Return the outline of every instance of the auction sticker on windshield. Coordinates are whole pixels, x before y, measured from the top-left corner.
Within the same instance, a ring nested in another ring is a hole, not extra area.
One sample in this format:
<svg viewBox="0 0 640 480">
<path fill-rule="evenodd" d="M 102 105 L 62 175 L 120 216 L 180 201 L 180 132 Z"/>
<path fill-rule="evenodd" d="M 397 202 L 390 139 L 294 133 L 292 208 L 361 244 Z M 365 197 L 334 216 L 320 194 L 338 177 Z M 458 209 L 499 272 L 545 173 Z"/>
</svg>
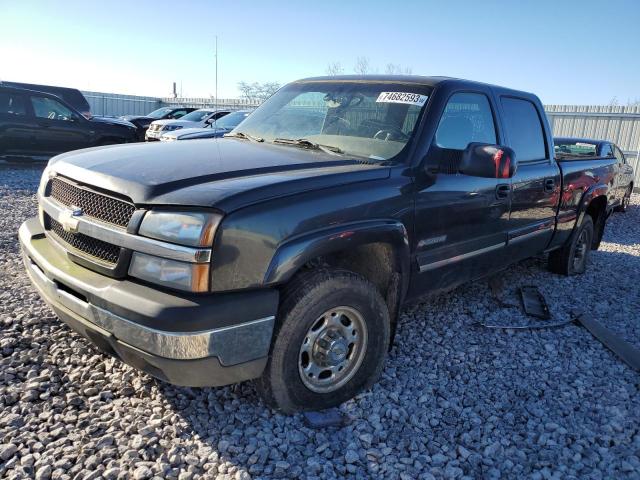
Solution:
<svg viewBox="0 0 640 480">
<path fill-rule="evenodd" d="M 376 101 L 378 103 L 397 103 L 414 105 L 423 106 L 426 102 L 429 96 L 412 93 L 397 92 L 381 92 L 379 96 Z"/>
</svg>

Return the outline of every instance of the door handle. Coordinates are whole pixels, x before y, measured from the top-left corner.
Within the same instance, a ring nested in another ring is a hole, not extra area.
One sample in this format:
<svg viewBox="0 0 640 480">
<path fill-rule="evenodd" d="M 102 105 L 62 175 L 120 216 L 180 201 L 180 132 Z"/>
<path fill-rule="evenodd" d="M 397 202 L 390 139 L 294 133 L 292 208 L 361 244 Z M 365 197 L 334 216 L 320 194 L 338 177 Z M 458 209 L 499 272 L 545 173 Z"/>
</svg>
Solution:
<svg viewBox="0 0 640 480">
<path fill-rule="evenodd" d="M 544 180 L 544 191 L 550 193 L 554 191 L 555 187 L 555 180 L 552 178 L 548 178 Z"/>
<path fill-rule="evenodd" d="M 496 188 L 495 193 L 496 199 L 500 199 L 499 200 L 508 198 L 511 190 L 511 185 L 509 184 L 498 184 Z"/>
</svg>

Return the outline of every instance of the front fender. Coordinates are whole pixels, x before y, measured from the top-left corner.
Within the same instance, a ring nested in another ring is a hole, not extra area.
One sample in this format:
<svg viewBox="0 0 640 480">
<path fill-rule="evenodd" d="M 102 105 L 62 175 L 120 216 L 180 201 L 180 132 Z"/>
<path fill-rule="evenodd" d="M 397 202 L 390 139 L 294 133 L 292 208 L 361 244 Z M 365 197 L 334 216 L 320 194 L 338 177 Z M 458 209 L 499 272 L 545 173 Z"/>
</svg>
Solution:
<svg viewBox="0 0 640 480">
<path fill-rule="evenodd" d="M 395 253 L 397 262 L 401 269 L 401 274 L 405 279 L 409 270 L 409 243 L 407 231 L 404 225 L 398 220 L 370 220 L 339 225 L 330 227 L 312 232 L 290 239 L 278 248 L 266 272 L 264 280 L 264 285 L 272 285 L 286 283 L 300 268 L 311 260 L 318 257 L 349 250 L 359 246 L 376 243 L 385 243 L 391 245 Z"/>
</svg>

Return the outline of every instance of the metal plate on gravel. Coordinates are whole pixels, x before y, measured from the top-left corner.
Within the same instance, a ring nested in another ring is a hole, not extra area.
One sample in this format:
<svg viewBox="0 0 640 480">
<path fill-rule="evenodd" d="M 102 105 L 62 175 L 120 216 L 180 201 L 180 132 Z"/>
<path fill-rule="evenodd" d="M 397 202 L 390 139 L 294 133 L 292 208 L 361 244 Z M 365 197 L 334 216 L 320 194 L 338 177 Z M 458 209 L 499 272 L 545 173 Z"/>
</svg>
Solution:
<svg viewBox="0 0 640 480">
<path fill-rule="evenodd" d="M 520 291 L 523 307 L 526 314 L 545 320 L 549 320 L 551 317 L 548 306 L 544 297 L 540 292 L 536 286 L 521 286 Z"/>
</svg>

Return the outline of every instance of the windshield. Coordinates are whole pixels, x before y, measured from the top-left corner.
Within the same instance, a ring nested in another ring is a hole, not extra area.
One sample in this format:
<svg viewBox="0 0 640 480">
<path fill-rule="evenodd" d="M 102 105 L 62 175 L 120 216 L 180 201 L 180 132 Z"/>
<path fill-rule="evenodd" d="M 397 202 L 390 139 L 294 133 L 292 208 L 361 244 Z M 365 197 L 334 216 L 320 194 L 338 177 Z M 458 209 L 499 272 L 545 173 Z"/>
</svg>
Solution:
<svg viewBox="0 0 640 480">
<path fill-rule="evenodd" d="M 565 156 L 578 157 L 589 156 L 594 157 L 596 156 L 597 144 L 578 141 L 562 141 L 564 142 L 554 141 L 555 156 Z"/>
<path fill-rule="evenodd" d="M 281 89 L 262 105 L 230 134 L 245 134 L 255 139 L 305 148 L 315 145 L 342 154 L 357 156 L 375 160 L 387 160 L 399 155 L 412 138 L 427 101 L 430 89 L 419 84 L 354 80 L 329 80 L 293 83 Z"/>
<path fill-rule="evenodd" d="M 203 121 L 214 112 L 210 110 L 197 110 L 192 112 L 181 117 L 180 120 L 184 120 L 188 121 L 199 122 Z"/>
<path fill-rule="evenodd" d="M 230 130 L 236 127 L 246 118 L 247 118 L 250 112 L 233 112 L 222 117 L 217 120 L 212 126 L 215 128 L 221 128 Z"/>
<path fill-rule="evenodd" d="M 172 109 L 167 107 L 165 107 L 153 111 L 146 116 L 156 119 L 160 119 L 172 111 Z"/>
</svg>

